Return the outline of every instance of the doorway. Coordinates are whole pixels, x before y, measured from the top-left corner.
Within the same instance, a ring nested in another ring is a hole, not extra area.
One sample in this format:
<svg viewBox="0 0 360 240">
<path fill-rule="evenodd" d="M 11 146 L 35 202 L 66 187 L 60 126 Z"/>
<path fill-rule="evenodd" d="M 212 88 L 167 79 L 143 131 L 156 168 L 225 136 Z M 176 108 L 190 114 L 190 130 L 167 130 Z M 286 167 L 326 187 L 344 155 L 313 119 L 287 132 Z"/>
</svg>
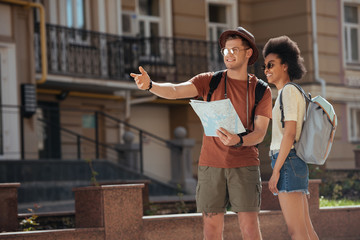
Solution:
<svg viewBox="0 0 360 240">
<path fill-rule="evenodd" d="M 40 127 L 39 130 L 41 134 L 39 134 L 39 143 L 38 141 L 39 157 L 41 159 L 61 159 L 61 148 L 60 121 L 59 104 L 55 102 L 46 102 L 38 101 L 38 115 L 40 119 L 44 120 L 38 123 Z"/>
</svg>

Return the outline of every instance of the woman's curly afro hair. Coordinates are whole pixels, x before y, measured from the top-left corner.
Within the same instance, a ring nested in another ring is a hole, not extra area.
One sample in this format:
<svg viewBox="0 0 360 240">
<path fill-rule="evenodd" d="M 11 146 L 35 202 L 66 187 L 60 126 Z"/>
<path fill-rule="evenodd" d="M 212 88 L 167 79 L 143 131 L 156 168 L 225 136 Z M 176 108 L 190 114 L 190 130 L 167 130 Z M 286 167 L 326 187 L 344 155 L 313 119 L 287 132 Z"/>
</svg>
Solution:
<svg viewBox="0 0 360 240">
<path fill-rule="evenodd" d="M 291 81 L 296 79 L 300 79 L 306 74 L 306 69 L 304 65 L 304 61 L 300 54 L 300 50 L 296 42 L 292 40 L 287 36 L 282 36 L 278 37 L 269 39 L 264 47 L 263 52 L 263 56 L 265 60 L 266 56 L 272 53 L 278 55 L 278 58 L 280 58 L 282 64 L 288 64 L 288 73 Z"/>
</svg>

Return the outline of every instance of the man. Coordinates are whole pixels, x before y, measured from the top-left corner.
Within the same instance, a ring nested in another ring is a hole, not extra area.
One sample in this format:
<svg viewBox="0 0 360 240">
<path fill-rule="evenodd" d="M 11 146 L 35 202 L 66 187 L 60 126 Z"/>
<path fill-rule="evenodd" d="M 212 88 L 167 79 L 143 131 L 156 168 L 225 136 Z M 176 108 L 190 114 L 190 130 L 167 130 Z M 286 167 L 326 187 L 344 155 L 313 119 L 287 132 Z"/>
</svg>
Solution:
<svg viewBox="0 0 360 240">
<path fill-rule="evenodd" d="M 220 35 L 219 42 L 227 70 L 223 74 L 222 79 L 217 88 L 212 95 L 211 101 L 223 99 L 227 96 L 231 101 L 245 128 L 249 130 L 248 135 L 232 134 L 222 127 L 216 131 L 218 137 L 203 136 L 203 142 L 199 161 L 198 176 L 198 182 L 196 193 L 197 211 L 203 213 L 204 231 L 204 240 L 222 240 L 224 224 L 224 215 L 227 205 L 231 204 L 231 210 L 237 212 L 240 229 L 244 240 L 249 239 L 253 240 L 261 239 L 258 217 L 258 213 L 260 209 L 261 185 L 257 144 L 262 141 L 266 133 L 272 110 L 271 90 L 268 86 L 255 111 L 255 117 L 251 116 L 255 103 L 255 87 L 258 80 L 255 76 L 247 73 L 247 66 L 253 64 L 257 60 L 258 52 L 253 35 L 241 26 L 234 30 L 227 30 Z M 139 89 L 147 90 L 160 97 L 168 99 L 191 98 L 199 96 L 205 99 L 209 91 L 209 84 L 213 73 L 202 73 L 185 82 L 178 84 L 153 82 L 143 68 L 139 66 L 140 74 L 131 73 Z"/>
</svg>

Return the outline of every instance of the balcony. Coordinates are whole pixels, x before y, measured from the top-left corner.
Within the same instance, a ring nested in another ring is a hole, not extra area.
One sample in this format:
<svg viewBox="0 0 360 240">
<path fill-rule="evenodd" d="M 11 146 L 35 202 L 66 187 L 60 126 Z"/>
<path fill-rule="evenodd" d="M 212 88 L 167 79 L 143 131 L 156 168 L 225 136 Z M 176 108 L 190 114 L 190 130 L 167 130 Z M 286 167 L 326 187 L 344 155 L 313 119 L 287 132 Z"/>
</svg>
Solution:
<svg viewBox="0 0 360 240">
<path fill-rule="evenodd" d="M 119 81 L 127 81 L 131 80 L 128 73 L 137 71 L 139 65 L 143 66 L 153 78 L 159 81 L 176 82 L 184 81 L 201 72 L 212 71 L 225 68 L 222 57 L 219 51 L 219 47 L 217 42 L 210 42 L 198 40 L 159 37 L 153 38 L 144 38 L 128 37 L 108 34 L 47 24 L 46 29 L 47 43 L 48 74 L 55 75 L 69 76 L 79 78 L 86 78 Z M 41 72 L 40 43 L 39 24 L 35 25 L 35 62 L 36 72 Z"/>
<path fill-rule="evenodd" d="M 118 81 L 132 81 L 129 76 L 129 73 L 138 71 L 139 64 L 144 67 L 155 80 L 166 82 L 181 82 L 189 79 L 199 73 L 203 72 L 220 70 L 225 68 L 218 44 L 217 42 L 211 42 L 200 40 L 161 37 L 149 38 L 129 37 L 71 28 L 48 24 L 46 25 L 47 45 L 48 73 L 52 75 L 67 76 L 79 78 L 96 79 Z M 35 24 L 35 62 L 36 72 L 41 72 L 40 43 L 39 25 Z M 264 60 L 259 59 L 248 71 L 254 73 L 264 79 L 260 66 Z"/>
</svg>

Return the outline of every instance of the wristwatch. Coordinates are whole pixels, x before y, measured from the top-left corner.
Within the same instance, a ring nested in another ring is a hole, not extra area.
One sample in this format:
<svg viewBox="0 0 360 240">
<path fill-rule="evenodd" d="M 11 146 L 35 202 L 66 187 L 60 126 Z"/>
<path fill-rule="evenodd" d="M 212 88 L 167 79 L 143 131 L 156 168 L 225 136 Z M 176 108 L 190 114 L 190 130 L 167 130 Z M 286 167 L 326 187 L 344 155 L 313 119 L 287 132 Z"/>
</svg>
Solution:
<svg viewBox="0 0 360 240">
<path fill-rule="evenodd" d="M 240 140 L 237 144 L 233 145 L 233 147 L 241 147 L 243 144 L 243 138 L 241 134 L 236 134 L 239 136 Z"/>
</svg>

